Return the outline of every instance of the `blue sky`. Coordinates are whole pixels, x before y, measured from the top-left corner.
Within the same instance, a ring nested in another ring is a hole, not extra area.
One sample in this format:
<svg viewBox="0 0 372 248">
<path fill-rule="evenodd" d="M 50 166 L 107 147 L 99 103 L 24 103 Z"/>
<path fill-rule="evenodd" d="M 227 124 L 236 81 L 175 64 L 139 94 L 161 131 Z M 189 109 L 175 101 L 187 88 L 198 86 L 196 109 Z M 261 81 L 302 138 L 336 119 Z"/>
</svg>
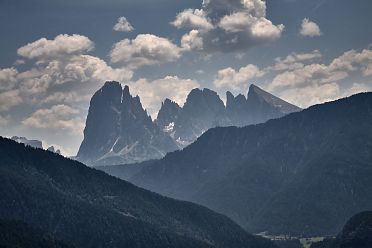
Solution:
<svg viewBox="0 0 372 248">
<path fill-rule="evenodd" d="M 144 105 L 154 118 L 163 98 L 168 97 L 182 104 L 189 90 L 195 87 L 207 87 L 217 91 L 223 98 L 226 91 L 245 94 L 250 84 L 254 83 L 287 100 L 302 107 L 347 96 L 358 92 L 372 90 L 372 33 L 370 29 L 372 5 L 371 0 L 266 0 L 205 0 L 203 5 L 202 0 L 135 0 L 66 0 L 62 1 L 38 0 L 1 0 L 0 5 L 0 29 L 2 33 L 0 41 L 0 134 L 5 136 L 20 135 L 39 139 L 62 148 L 66 154 L 74 155 L 82 139 L 82 131 L 91 95 L 107 80 L 117 80 L 130 85 L 133 94 L 139 94 Z M 119 17 L 124 17 L 135 30 L 119 31 L 112 30 Z"/>
</svg>

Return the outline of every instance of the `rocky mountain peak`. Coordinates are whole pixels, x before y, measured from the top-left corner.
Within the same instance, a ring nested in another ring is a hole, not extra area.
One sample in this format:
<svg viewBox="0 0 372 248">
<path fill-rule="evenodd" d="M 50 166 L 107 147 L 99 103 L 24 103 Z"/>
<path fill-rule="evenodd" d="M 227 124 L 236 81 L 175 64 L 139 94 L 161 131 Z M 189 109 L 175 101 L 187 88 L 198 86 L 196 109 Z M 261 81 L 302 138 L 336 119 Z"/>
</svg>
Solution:
<svg viewBox="0 0 372 248">
<path fill-rule="evenodd" d="M 235 98 L 233 94 L 229 91 L 227 91 L 226 94 L 226 106 L 230 105 L 234 100 Z"/>
<path fill-rule="evenodd" d="M 105 96 L 110 96 L 115 98 L 116 100 L 120 94 L 121 96 L 121 91 L 122 89 L 120 83 L 115 81 L 107 81 L 103 86 L 97 93 L 97 94 L 101 94 Z"/>
<path fill-rule="evenodd" d="M 296 106 L 285 101 L 271 94 L 257 86 L 253 84 L 252 84 L 249 89 L 248 95 L 247 98 L 248 103 L 256 107 L 263 104 L 268 105 L 276 109 L 280 112 L 284 114 L 286 114 L 300 111 L 301 109 Z"/>
<path fill-rule="evenodd" d="M 182 108 L 168 100 L 163 103 L 158 115 L 156 123 L 161 129 L 170 134 L 173 139 L 182 147 L 183 147 L 193 142 L 208 129 L 220 126 L 243 126 L 261 123 L 271 119 L 281 117 L 288 113 L 294 112 L 300 109 L 278 98 L 263 90 L 257 86 L 252 84 L 249 89 L 248 98 L 241 94 L 235 96 L 230 92 L 226 92 L 226 106 L 215 91 L 208 89 L 193 89 L 187 97 L 186 102 Z"/>
<path fill-rule="evenodd" d="M 177 120 L 179 114 L 181 110 L 181 107 L 175 102 L 167 98 L 163 103 L 155 121 L 156 124 L 163 129 L 163 131 L 167 132 L 168 133 L 172 132 L 173 130 L 174 125 Z"/>
<path fill-rule="evenodd" d="M 130 93 L 129 86 L 127 85 L 125 85 L 123 89 L 123 97 L 130 97 L 131 96 Z"/>
<path fill-rule="evenodd" d="M 206 88 L 202 90 L 200 89 L 196 89 L 192 90 L 188 96 L 185 104 L 183 109 L 187 112 L 187 111 L 191 111 L 189 113 L 205 115 L 204 111 L 208 109 L 209 111 L 216 112 L 223 112 L 223 111 L 225 107 L 223 102 L 215 91 Z"/>
<path fill-rule="evenodd" d="M 160 158 L 168 152 L 176 150 L 178 147 L 172 139 L 160 129 L 157 125 L 152 122 L 151 118 L 143 108 L 139 96 L 133 97 L 130 93 L 128 85 L 123 87 L 117 82 L 106 82 L 102 88 L 96 92 L 92 98 L 84 132 L 84 139 L 78 152 L 77 159 L 90 165 L 98 165 L 139 162 L 150 159 Z"/>
<path fill-rule="evenodd" d="M 179 105 L 175 102 L 171 100 L 168 98 L 167 97 L 164 101 L 163 103 L 162 101 L 162 106 L 164 106 L 165 108 L 172 107 L 170 108 L 174 107 L 179 108 Z"/>
<path fill-rule="evenodd" d="M 226 108 L 228 109 L 236 105 L 242 105 L 246 104 L 246 97 L 244 95 L 240 94 L 235 97 L 229 90 L 226 94 Z"/>
<path fill-rule="evenodd" d="M 129 86 L 122 87 L 119 82 L 110 81 L 105 83 L 101 89 L 96 92 L 92 98 L 84 132 L 84 139 L 79 150 L 77 157 L 80 161 L 93 165 L 139 162 L 143 160 L 161 158 L 167 153 L 190 144 L 205 132 L 212 128 L 220 126 L 243 126 L 261 123 L 300 109 L 274 96 L 255 85 L 251 85 L 247 98 L 240 94 L 235 97 L 231 92 L 227 92 L 227 101 L 226 106 L 217 93 L 209 89 L 193 89 L 189 94 L 183 107 L 169 99 L 165 99 L 158 114 L 157 118 L 154 123 L 143 107 L 139 96 L 131 96 Z"/>
<path fill-rule="evenodd" d="M 247 98 L 247 99 L 251 99 L 254 98 L 260 100 L 270 99 L 270 98 L 274 97 L 273 95 L 265 91 L 259 87 L 253 84 L 251 84 L 248 91 Z"/>
</svg>

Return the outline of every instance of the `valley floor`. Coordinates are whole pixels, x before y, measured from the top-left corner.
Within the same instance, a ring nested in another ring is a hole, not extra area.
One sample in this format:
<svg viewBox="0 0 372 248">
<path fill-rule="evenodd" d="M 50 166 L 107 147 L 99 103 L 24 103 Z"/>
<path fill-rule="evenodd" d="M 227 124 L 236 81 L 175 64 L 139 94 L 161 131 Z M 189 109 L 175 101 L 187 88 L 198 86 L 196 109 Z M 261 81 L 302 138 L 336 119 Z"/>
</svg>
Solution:
<svg viewBox="0 0 372 248">
<path fill-rule="evenodd" d="M 310 248 L 313 243 L 316 243 L 324 241 L 327 238 L 331 238 L 329 237 L 310 237 L 306 238 L 293 236 L 285 235 L 272 235 L 265 233 L 267 232 L 264 232 L 256 234 L 258 236 L 269 239 L 273 241 L 285 241 L 298 240 L 304 248 Z"/>
</svg>

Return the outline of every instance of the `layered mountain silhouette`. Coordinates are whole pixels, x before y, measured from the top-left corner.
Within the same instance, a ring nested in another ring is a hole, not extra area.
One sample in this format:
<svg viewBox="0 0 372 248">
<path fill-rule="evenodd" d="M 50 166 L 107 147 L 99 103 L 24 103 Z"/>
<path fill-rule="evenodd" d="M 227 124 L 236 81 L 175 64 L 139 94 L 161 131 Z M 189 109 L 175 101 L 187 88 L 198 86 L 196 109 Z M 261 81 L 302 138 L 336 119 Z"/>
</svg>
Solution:
<svg viewBox="0 0 372 248">
<path fill-rule="evenodd" d="M 61 154 L 61 152 L 60 150 L 55 148 L 54 146 L 46 147 L 43 146 L 43 142 L 39 140 L 30 140 L 25 137 L 23 137 L 13 136 L 11 139 L 16 142 L 21 143 L 34 148 L 44 149 L 51 152 L 59 154 Z"/>
<path fill-rule="evenodd" d="M 43 146 L 42 141 L 36 140 L 30 140 L 25 137 L 23 137 L 13 136 L 11 139 L 16 142 L 21 143 L 34 148 L 38 148 L 43 149 Z"/>
<path fill-rule="evenodd" d="M 369 212 L 364 212 L 357 214 L 350 219 L 346 224 L 341 232 L 337 236 L 335 239 L 327 239 L 322 242 L 312 244 L 311 248 L 367 248 L 371 247 L 372 243 L 372 211 L 367 211 Z"/>
<path fill-rule="evenodd" d="M 247 97 L 240 95 L 234 97 L 231 92 L 227 92 L 226 101 L 226 106 L 215 91 L 207 89 L 195 89 L 191 91 L 187 98 L 186 102 L 182 108 L 177 105 L 168 99 L 164 102 L 155 122 L 176 141 L 181 147 L 185 147 L 193 142 L 205 132 L 211 128 L 229 126 L 245 126 L 251 124 L 255 124 L 262 123 L 270 119 L 278 118 L 290 113 L 300 111 L 301 109 L 276 97 L 254 85 L 251 85 Z"/>
<path fill-rule="evenodd" d="M 300 236 L 335 235 L 350 216 L 361 211 L 372 209 L 372 199 L 369 195 L 372 190 L 372 93 L 364 93 L 336 101 L 311 107 L 303 111 L 261 124 L 241 128 L 235 127 L 217 128 L 209 130 L 195 142 L 181 151 L 170 153 L 163 159 L 145 163 L 142 169 L 131 177 L 130 181 L 140 186 L 165 195 L 202 204 L 227 215 L 252 232 L 267 232 L 273 234 L 286 234 Z M 117 166 L 113 172 L 117 175 L 121 166 Z"/>
<path fill-rule="evenodd" d="M 269 241 L 246 233 L 243 229 L 226 217 L 200 206 L 167 198 L 145 190 L 74 161 L 53 153 L 23 145 L 7 139 L 0 138 L 0 179 L 1 183 L 0 192 L 0 219 L 24 223 L 33 229 L 20 228 L 20 237 L 4 237 L 0 234 L 1 239 L 16 243 L 26 241 L 34 230 L 42 230 L 38 232 L 47 235 L 51 234 L 54 240 L 62 240 L 76 247 L 129 247 L 133 248 L 142 247 L 156 248 L 171 247 L 223 247 L 230 248 L 244 247 L 265 248 L 276 247 Z M 30 243 L 34 244 L 40 241 L 36 233 Z M 12 235 L 12 225 L 9 230 L 4 230 Z M 53 247 L 68 247 L 61 244 Z M 0 230 L 5 228 L 0 222 Z"/>
<path fill-rule="evenodd" d="M 168 152 L 179 149 L 173 140 L 154 123 L 152 122 L 151 118 L 143 108 L 139 96 L 131 97 L 128 86 L 123 87 L 117 82 L 106 82 L 104 86 L 98 91 L 94 95 L 91 100 L 89 111 L 84 132 L 84 138 L 77 155 L 78 160 L 90 165 L 101 164 L 107 164 L 130 163 L 138 162 L 153 158 L 161 158 Z"/>
<path fill-rule="evenodd" d="M 78 160 L 93 166 L 100 165 L 127 164 L 141 162 L 146 160 L 162 158 L 167 153 L 185 147 L 193 142 L 205 132 L 211 128 L 222 126 L 242 126 L 264 122 L 273 118 L 277 118 L 289 113 L 299 111 L 299 108 L 272 95 L 253 85 L 249 88 L 248 99 L 241 95 L 234 97 L 231 93 L 227 93 L 227 103 L 226 107 L 216 92 L 208 89 L 195 89 L 190 92 L 183 107 L 168 99 L 164 101 L 154 123 L 142 107 L 139 96 L 134 97 L 130 95 L 128 85 L 123 90 L 119 82 L 107 82 L 100 90 L 96 92 L 91 101 L 84 134 L 84 139 L 77 155 Z"/>
</svg>

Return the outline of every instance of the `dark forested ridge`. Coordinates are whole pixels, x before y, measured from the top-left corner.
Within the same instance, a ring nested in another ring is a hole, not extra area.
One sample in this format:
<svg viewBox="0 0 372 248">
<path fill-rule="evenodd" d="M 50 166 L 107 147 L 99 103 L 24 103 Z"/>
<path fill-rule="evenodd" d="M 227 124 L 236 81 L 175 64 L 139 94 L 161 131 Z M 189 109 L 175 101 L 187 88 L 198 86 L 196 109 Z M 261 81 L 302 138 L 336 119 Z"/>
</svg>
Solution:
<svg viewBox="0 0 372 248">
<path fill-rule="evenodd" d="M 271 120 L 264 124 L 248 126 L 243 128 L 232 127 L 212 129 L 199 138 L 196 142 L 183 150 L 168 154 L 164 159 L 152 162 L 129 180 L 136 184 L 168 196 L 200 203 L 229 216 L 253 233 L 267 231 L 273 234 L 286 234 L 300 236 L 335 235 L 350 216 L 362 211 L 372 209 L 372 180 L 372 93 L 364 93 L 336 101 L 311 107 L 301 112 L 291 114 L 278 120 Z"/>
<path fill-rule="evenodd" d="M 46 233 L 39 229 L 33 228 L 26 224 L 18 221 L 0 220 L 0 248 L 72 248 L 74 247 L 64 242 L 54 238 L 51 234 Z"/>
<path fill-rule="evenodd" d="M 57 238 L 65 241 L 77 247 L 149 247 L 153 248 L 174 247 L 253 247 L 262 248 L 275 246 L 269 241 L 250 235 L 229 219 L 206 208 L 190 203 L 173 200 L 139 188 L 131 184 L 96 170 L 89 168 L 78 162 L 67 159 L 53 153 L 25 146 L 4 138 L 0 138 L 0 180 L 2 184 L 0 188 L 0 217 L 24 222 L 31 226 L 52 234 Z"/>
<path fill-rule="evenodd" d="M 311 248 L 368 248 L 372 247 L 372 212 L 368 211 L 369 212 L 363 212 L 356 215 L 351 218 L 346 224 L 343 229 L 338 236 L 334 239 L 328 239 L 322 242 L 316 243 L 311 246 Z"/>
</svg>

